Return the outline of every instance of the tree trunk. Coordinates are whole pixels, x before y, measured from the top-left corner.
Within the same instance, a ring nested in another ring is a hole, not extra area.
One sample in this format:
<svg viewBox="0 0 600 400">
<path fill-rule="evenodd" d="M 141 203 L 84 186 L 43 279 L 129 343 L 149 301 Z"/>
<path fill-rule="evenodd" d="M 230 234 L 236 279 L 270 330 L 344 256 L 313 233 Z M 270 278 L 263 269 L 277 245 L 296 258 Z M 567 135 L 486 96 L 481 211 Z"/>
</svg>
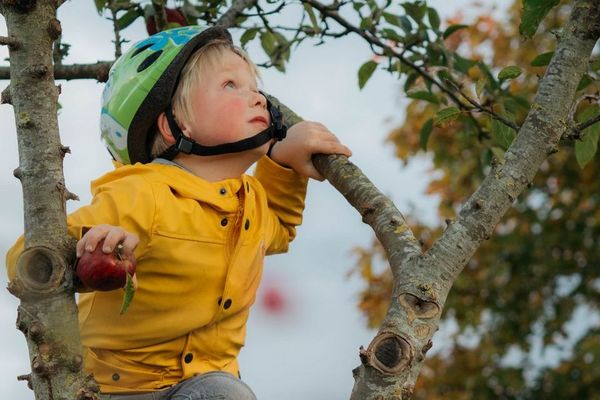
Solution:
<svg viewBox="0 0 600 400">
<path fill-rule="evenodd" d="M 65 206 L 67 198 L 72 196 L 65 187 L 61 161 L 68 150 L 60 144 L 57 119 L 57 101 L 59 90 L 54 83 L 53 72 L 52 44 L 61 32 L 60 22 L 56 18 L 57 1 L 45 0 L 5 0 L 0 5 L 7 24 L 9 37 L 14 41 L 9 47 L 11 81 L 8 94 L 2 97 L 13 104 L 17 130 L 20 164 L 13 174 L 22 181 L 25 221 L 25 251 L 18 260 L 17 277 L 9 284 L 9 290 L 21 300 L 18 311 L 17 326 L 26 336 L 33 373 L 18 378 L 28 382 L 34 391 L 36 399 L 91 399 L 98 389 L 92 379 L 85 376 L 82 367 L 81 346 L 70 264 L 74 261 L 74 246 L 67 233 Z"/>
<path fill-rule="evenodd" d="M 390 307 L 379 331 L 367 349 L 360 349 L 361 366 L 354 370 L 355 382 L 351 400 L 397 400 L 410 398 L 427 352 L 431 348 L 433 335 L 437 329 L 444 304 L 453 283 L 479 246 L 490 237 L 496 225 L 511 206 L 518 195 L 530 184 L 543 161 L 550 155 L 558 151 L 559 140 L 568 128 L 567 122 L 578 84 L 587 68 L 591 53 L 600 35 L 600 8 L 597 0 L 581 0 L 575 2 L 571 16 L 561 33 L 555 53 L 540 84 L 531 110 L 512 145 L 490 172 L 480 187 L 463 206 L 456 220 L 450 222 L 445 232 L 427 253 L 414 252 L 416 241 L 401 217 L 389 207 L 381 207 L 378 192 L 367 182 L 361 181 L 349 186 L 347 180 L 355 181 L 358 173 L 346 159 L 320 156 L 315 160 L 317 168 L 348 200 L 374 229 L 387 253 L 394 279 L 394 287 Z M 397 236 L 396 241 L 389 237 L 392 230 Z"/>
</svg>

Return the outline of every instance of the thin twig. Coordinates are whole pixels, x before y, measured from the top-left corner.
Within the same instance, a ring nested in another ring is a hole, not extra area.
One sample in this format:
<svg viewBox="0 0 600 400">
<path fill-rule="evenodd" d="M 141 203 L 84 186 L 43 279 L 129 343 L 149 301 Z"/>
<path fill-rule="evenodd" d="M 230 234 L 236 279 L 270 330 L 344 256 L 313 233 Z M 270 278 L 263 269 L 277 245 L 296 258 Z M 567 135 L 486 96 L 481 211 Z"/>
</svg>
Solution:
<svg viewBox="0 0 600 400">
<path fill-rule="evenodd" d="M 242 13 L 238 14 L 241 16 L 248 17 L 252 17 L 262 15 L 268 15 L 275 14 L 279 13 L 287 4 L 284 0 L 277 8 L 271 11 L 263 12 L 262 9 L 255 14 L 250 14 Z"/>
<path fill-rule="evenodd" d="M 216 25 L 226 28 L 230 28 L 234 26 L 236 18 L 243 12 L 243 10 L 252 6 L 256 3 L 257 0 L 235 0 L 231 6 L 217 21 Z"/>
<path fill-rule="evenodd" d="M 153 0 L 151 1 L 154 12 L 154 19 L 156 27 L 156 32 L 160 32 L 166 29 L 167 25 L 167 20 L 165 8 L 165 0 Z"/>
<path fill-rule="evenodd" d="M 584 94 L 576 100 L 573 104 L 569 113 L 568 120 L 571 127 L 569 131 L 565 132 L 560 140 L 580 140 L 584 136 L 583 131 L 595 123 L 599 122 L 600 115 L 590 119 L 580 124 L 576 124 L 574 116 L 580 103 L 586 100 L 590 102 L 590 103 L 594 102 L 598 103 L 600 100 L 600 95 Z"/>
<path fill-rule="evenodd" d="M 465 106 L 455 94 L 438 81 L 415 64 L 405 58 L 393 48 L 380 41 L 377 37 L 372 34 L 353 25 L 343 18 L 334 10 L 314 0 L 301 0 L 302 3 L 306 3 L 312 6 L 318 10 L 323 14 L 333 19 L 348 30 L 353 32 L 364 38 L 367 42 L 377 46 L 385 50 L 415 71 L 425 79 L 437 87 L 445 93 L 458 105 L 464 107 Z"/>
<path fill-rule="evenodd" d="M 340 16 L 336 8 L 326 6 L 315 0 L 299 0 L 302 2 L 310 5 L 321 12 L 321 14 L 331 18 L 348 30 L 357 34 L 367 41 L 371 46 L 375 45 L 383 49 L 385 53 L 396 58 L 401 62 L 409 67 L 431 84 L 437 87 L 444 93 L 457 105 L 463 110 L 470 111 L 472 108 L 465 104 L 449 89 L 421 68 L 406 58 L 394 48 L 389 46 L 382 42 L 373 34 L 357 27 L 353 25 L 345 19 Z M 480 124 L 469 112 L 469 117 L 479 131 L 481 137 L 484 133 Z"/>
<path fill-rule="evenodd" d="M 458 91 L 468 102 L 474 106 L 473 110 L 474 109 L 487 114 L 509 127 L 518 132 L 520 128 L 517 124 L 503 117 L 492 110 L 483 106 L 478 102 L 474 99 L 461 90 L 461 88 L 453 82 L 446 80 L 445 82 L 450 85 Z"/>
<path fill-rule="evenodd" d="M 114 6 L 114 0 L 111 0 L 109 10 L 110 8 L 112 18 L 111 18 L 113 25 L 114 32 L 115 38 L 113 42 L 115 45 L 115 59 L 119 58 L 122 53 L 121 44 L 122 42 L 120 36 L 120 29 L 117 23 L 117 10 Z"/>
<path fill-rule="evenodd" d="M 596 123 L 600 122 L 600 115 L 597 115 L 596 117 L 588 119 L 588 120 L 578 125 L 574 128 L 576 131 L 580 131 L 580 132 L 586 129 Z"/>
</svg>

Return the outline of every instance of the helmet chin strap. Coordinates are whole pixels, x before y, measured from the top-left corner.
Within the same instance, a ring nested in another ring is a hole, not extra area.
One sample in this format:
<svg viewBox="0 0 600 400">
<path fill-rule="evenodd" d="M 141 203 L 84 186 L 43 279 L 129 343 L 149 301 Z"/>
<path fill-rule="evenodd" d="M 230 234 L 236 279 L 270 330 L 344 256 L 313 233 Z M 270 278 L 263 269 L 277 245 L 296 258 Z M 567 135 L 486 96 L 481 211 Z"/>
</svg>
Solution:
<svg viewBox="0 0 600 400">
<path fill-rule="evenodd" d="M 192 139 L 185 136 L 176 122 L 172 112 L 172 106 L 170 102 L 165 111 L 170 130 L 176 142 L 175 144 L 159 155 L 159 157 L 171 160 L 179 153 L 192 154 L 202 156 L 209 156 L 241 152 L 259 147 L 275 138 L 278 142 L 284 139 L 287 132 L 287 128 L 283 121 L 283 117 L 279 108 L 274 107 L 267 98 L 267 108 L 269 112 L 271 121 L 269 127 L 253 136 L 239 141 L 212 146 L 205 146 L 198 143 Z"/>
</svg>

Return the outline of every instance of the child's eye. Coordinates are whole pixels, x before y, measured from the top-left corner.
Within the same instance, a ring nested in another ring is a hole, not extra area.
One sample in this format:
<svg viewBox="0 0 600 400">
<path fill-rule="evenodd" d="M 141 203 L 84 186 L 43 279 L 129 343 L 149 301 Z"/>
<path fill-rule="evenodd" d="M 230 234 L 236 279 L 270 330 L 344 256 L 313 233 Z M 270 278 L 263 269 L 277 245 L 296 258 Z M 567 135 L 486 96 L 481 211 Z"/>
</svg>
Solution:
<svg viewBox="0 0 600 400">
<path fill-rule="evenodd" d="M 232 89 L 236 87 L 234 82 L 232 81 L 227 81 L 224 86 L 226 88 L 230 88 Z"/>
</svg>

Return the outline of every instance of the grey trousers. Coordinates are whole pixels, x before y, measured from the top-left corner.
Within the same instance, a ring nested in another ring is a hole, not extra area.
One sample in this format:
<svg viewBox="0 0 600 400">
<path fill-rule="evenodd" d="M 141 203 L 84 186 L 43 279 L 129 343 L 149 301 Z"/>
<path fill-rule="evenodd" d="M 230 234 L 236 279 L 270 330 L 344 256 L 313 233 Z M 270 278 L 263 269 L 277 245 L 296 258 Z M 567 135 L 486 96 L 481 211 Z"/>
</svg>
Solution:
<svg viewBox="0 0 600 400">
<path fill-rule="evenodd" d="M 100 394 L 100 400 L 258 400 L 248 385 L 231 374 L 219 371 L 215 371 L 195 376 L 183 381 L 172 387 L 161 391 L 137 394 Z"/>
</svg>

